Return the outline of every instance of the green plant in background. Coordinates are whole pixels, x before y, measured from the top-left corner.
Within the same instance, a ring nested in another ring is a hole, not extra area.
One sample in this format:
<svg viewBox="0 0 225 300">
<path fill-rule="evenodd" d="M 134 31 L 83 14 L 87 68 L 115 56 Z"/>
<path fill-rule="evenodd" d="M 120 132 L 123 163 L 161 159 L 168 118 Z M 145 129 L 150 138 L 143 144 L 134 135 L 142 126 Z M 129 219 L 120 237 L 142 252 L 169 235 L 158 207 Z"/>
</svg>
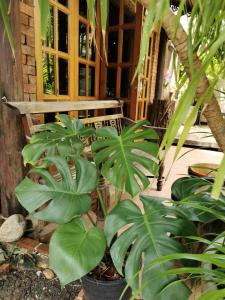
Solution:
<svg viewBox="0 0 225 300">
<path fill-rule="evenodd" d="M 143 170 L 156 172 L 158 146 L 155 143 L 157 136 L 153 130 L 145 126 L 145 130 L 141 130 L 146 122 L 141 122 L 123 129 L 120 136 L 110 126 L 96 130 L 96 140 L 91 146 L 95 164 L 86 159 L 78 137 L 83 134 L 85 130 L 80 122 L 61 115 L 60 119 L 65 127 L 55 124 L 47 124 L 40 133 L 33 135 L 30 145 L 26 146 L 23 155 L 26 162 L 35 163 L 40 155 L 48 154 L 52 143 L 57 147 L 43 160 L 54 165 L 57 169 L 61 179 L 57 182 L 48 169 L 33 168 L 30 172 L 35 173 L 41 178 L 41 184 L 34 182 L 27 177 L 16 187 L 16 194 L 20 203 L 31 213 L 39 219 L 61 224 L 53 235 L 50 242 L 50 264 L 63 285 L 80 278 L 92 271 L 104 258 L 107 244 L 113 262 L 119 274 L 125 277 L 134 294 L 138 295 L 140 291 L 139 280 L 144 283 L 150 274 L 146 271 L 146 276 L 136 275 L 140 270 L 145 270 L 149 263 L 160 256 L 185 251 L 184 247 L 176 240 L 176 236 L 196 235 L 195 227 L 184 214 L 177 209 L 163 205 L 159 199 L 145 196 L 139 197 L 143 205 L 143 211 L 131 200 L 121 200 L 119 196 L 114 203 L 112 211 L 104 206 L 104 201 L 100 201 L 105 215 L 105 225 L 104 230 L 99 229 L 90 214 L 91 202 L 89 193 L 97 189 L 99 171 L 116 188 L 134 196 L 147 187 L 150 183 Z M 160 281 L 155 281 L 143 286 L 143 299 L 154 299 L 166 293 L 172 295 L 179 294 L 181 299 L 186 299 L 191 291 L 181 282 L 176 283 L 177 276 L 168 276 Z M 166 263 L 153 269 L 152 274 L 170 270 L 172 263 Z M 125 232 L 116 238 L 117 232 L 125 226 Z M 81 150 L 71 156 L 71 152 L 74 148 Z M 75 169 L 74 175 L 70 169 L 71 163 Z M 90 221 L 89 225 L 83 220 L 86 216 Z M 64 142 L 63 154 L 59 149 Z M 74 134 L 73 125 L 77 130 L 78 135 Z M 164 286 L 168 286 L 165 292 L 161 290 Z M 36 157 L 37 148 L 41 149 Z M 36 159 L 32 161 L 32 152 Z M 146 259 L 142 260 L 143 252 Z M 89 126 L 86 130 L 90 130 Z"/>
</svg>

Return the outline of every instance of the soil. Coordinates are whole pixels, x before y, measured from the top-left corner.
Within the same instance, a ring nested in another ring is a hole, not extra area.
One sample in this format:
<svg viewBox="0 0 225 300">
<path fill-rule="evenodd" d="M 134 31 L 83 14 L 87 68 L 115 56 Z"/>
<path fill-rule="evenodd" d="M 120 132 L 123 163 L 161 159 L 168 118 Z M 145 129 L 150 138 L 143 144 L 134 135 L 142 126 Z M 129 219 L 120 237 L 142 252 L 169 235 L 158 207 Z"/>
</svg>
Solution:
<svg viewBox="0 0 225 300">
<path fill-rule="evenodd" d="M 74 300 L 77 295 L 81 289 L 80 281 L 76 281 L 66 286 L 65 288 L 61 289 L 60 284 L 57 278 L 54 278 L 50 280 L 46 279 L 40 270 L 12 270 L 9 272 L 0 274 L 0 300 L 37 300 Z"/>
</svg>

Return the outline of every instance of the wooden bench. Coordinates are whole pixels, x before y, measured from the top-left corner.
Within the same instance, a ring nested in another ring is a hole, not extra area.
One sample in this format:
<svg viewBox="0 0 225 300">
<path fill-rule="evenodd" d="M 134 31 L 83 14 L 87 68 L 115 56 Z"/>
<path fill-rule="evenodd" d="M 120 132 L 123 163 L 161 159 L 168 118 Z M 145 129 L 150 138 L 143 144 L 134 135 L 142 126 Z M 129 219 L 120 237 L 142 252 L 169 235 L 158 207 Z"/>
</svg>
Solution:
<svg viewBox="0 0 225 300">
<path fill-rule="evenodd" d="M 64 101 L 58 102 L 54 101 L 46 102 L 5 102 L 8 106 L 15 110 L 16 113 L 22 116 L 22 118 L 25 134 L 29 138 L 33 134 L 41 130 L 41 124 L 36 124 L 33 117 L 36 115 L 41 115 L 43 116 L 49 113 L 67 113 L 71 114 L 76 117 L 79 117 L 79 112 L 83 111 L 90 112 L 91 117 L 84 117 L 79 120 L 88 126 L 94 126 L 96 129 L 105 126 L 110 126 L 116 128 L 119 135 L 122 129 L 127 126 L 136 123 L 128 118 L 124 117 L 123 112 L 123 102 L 116 100 L 98 100 L 96 101 Z M 157 183 L 157 190 L 162 190 L 163 182 L 163 164 L 160 167 L 159 175 Z M 150 127 L 158 131 L 160 138 L 165 130 L 164 128 Z M 104 114 L 108 109 L 112 112 L 109 114 Z M 102 111 L 104 115 L 99 115 Z M 112 113 L 113 109 L 115 111 Z"/>
</svg>

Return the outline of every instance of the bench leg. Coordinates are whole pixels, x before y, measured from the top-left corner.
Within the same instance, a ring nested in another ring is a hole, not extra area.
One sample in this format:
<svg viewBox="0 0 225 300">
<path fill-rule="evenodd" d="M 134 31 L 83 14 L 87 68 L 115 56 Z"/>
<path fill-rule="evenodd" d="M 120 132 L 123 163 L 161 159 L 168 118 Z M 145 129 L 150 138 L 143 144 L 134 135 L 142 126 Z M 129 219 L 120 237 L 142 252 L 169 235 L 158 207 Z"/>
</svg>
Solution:
<svg viewBox="0 0 225 300">
<path fill-rule="evenodd" d="M 164 168 L 164 164 L 162 163 L 161 165 L 160 163 L 159 174 L 157 181 L 157 191 L 162 191 L 163 186 L 164 182 L 164 176 L 163 178 Z"/>
</svg>

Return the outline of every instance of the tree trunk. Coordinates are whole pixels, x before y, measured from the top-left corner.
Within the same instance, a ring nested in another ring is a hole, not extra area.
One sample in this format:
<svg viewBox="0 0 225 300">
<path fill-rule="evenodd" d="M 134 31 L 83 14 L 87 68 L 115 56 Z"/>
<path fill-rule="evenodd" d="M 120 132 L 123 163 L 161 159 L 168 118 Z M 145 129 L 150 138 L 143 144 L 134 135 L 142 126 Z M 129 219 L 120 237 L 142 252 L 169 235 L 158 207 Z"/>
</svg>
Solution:
<svg viewBox="0 0 225 300">
<path fill-rule="evenodd" d="M 180 24 L 175 36 L 176 21 L 176 17 L 169 8 L 167 9 L 162 19 L 162 26 L 166 32 L 169 38 L 173 43 L 178 55 L 181 62 L 184 66 L 186 73 L 190 76 L 190 71 L 188 59 L 187 35 L 182 26 Z M 207 105 L 204 111 L 204 115 L 207 121 L 208 125 L 212 132 L 221 150 L 225 153 L 225 121 L 218 103 L 214 95 L 211 100 Z M 203 94 L 207 89 L 209 85 L 206 75 L 204 74 L 201 79 L 198 86 L 196 94 L 197 97 Z M 201 63 L 196 54 L 193 59 L 194 69 L 200 69 Z M 151 4 L 151 0 L 138 0 L 143 6 L 147 7 Z"/>
<path fill-rule="evenodd" d="M 4 27 L 2 23 L 2 19 L 0 16 L 0 59 L 1 63 L 0 74 L 0 149 L 0 205 L 0 212 L 5 216 L 15 213 L 24 211 L 17 200 L 14 192 L 16 185 L 24 178 L 24 171 L 21 154 L 21 151 L 25 141 L 23 132 L 21 119 L 15 115 L 16 114 L 3 103 L 1 103 L 1 99 L 4 95 L 10 101 L 23 101 L 23 84 L 22 65 L 21 60 L 22 56 L 20 46 L 20 23 L 19 19 L 20 15 L 19 10 L 19 0 L 12 1 L 12 8 L 10 16 L 14 38 L 15 50 L 15 60 L 13 57 L 7 38 L 2 38 L 5 34 Z"/>
</svg>

